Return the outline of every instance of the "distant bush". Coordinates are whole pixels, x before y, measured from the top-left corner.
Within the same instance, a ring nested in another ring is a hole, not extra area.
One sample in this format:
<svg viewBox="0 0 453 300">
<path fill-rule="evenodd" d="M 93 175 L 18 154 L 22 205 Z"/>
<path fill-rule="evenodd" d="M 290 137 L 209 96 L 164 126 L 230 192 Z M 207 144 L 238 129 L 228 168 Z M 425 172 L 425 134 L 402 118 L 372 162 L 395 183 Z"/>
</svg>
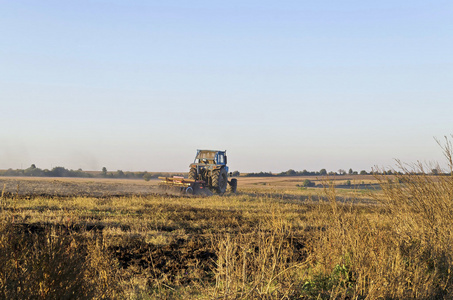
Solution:
<svg viewBox="0 0 453 300">
<path fill-rule="evenodd" d="M 308 179 L 305 179 L 303 182 L 302 186 L 305 187 L 314 187 L 315 185 L 315 183 Z"/>
</svg>

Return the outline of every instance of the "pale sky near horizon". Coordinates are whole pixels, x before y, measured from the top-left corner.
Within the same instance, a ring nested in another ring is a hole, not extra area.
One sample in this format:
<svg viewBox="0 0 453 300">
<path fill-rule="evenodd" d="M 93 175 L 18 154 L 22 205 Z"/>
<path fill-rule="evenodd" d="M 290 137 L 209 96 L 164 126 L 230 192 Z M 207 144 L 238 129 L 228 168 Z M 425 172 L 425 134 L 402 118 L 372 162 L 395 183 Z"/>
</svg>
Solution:
<svg viewBox="0 0 453 300">
<path fill-rule="evenodd" d="M 371 170 L 372 166 L 392 167 L 396 158 L 409 163 L 417 161 L 443 161 L 441 150 L 434 140 L 453 133 L 453 1 L 235 1 L 123 1 L 119 0 L 65 1 L 0 1 L 0 169 L 25 168 L 33 164 L 43 169 L 58 166 L 74 169 L 140 171 L 186 171 L 198 148 L 227 150 L 231 169 L 246 172 L 300 170 Z"/>
</svg>

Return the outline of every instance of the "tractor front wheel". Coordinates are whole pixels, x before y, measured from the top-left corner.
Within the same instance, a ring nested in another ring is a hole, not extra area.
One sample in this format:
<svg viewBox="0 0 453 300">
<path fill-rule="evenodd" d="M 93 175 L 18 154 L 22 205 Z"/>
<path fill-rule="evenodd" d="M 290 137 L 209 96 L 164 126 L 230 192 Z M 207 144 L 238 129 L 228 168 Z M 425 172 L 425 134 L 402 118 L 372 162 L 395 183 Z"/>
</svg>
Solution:
<svg viewBox="0 0 453 300">
<path fill-rule="evenodd" d="M 223 168 L 219 170 L 214 170 L 212 173 L 212 186 L 215 191 L 220 194 L 221 194 L 225 193 L 227 186 L 228 183 L 227 174 L 226 170 Z"/>
<path fill-rule="evenodd" d="M 191 168 L 190 169 L 188 176 L 189 179 L 193 179 L 196 180 L 197 178 L 197 169 L 193 167 Z"/>
</svg>

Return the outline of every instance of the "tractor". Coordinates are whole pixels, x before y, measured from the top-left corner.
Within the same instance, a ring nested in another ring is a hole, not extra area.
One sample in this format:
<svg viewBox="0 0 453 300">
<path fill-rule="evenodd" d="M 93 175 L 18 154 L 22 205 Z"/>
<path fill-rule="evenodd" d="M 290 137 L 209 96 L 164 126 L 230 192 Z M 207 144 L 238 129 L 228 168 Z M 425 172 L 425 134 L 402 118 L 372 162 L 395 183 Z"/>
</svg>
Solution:
<svg viewBox="0 0 453 300">
<path fill-rule="evenodd" d="M 228 181 L 228 171 L 226 151 L 210 150 L 197 150 L 197 154 L 194 161 L 190 166 L 188 177 L 188 179 L 176 176 L 172 177 L 158 177 L 161 179 L 160 188 L 165 191 L 171 190 L 175 191 L 179 191 L 184 194 L 197 194 L 208 189 L 216 193 L 221 194 L 225 193 L 229 184 L 231 192 L 236 193 L 237 187 L 237 179 L 233 178 Z"/>
<path fill-rule="evenodd" d="M 224 194 L 229 184 L 232 192 L 235 193 L 237 189 L 237 179 L 234 178 L 228 181 L 228 171 L 226 151 L 210 150 L 197 150 L 197 154 L 195 158 L 194 163 L 190 164 L 190 168 L 188 177 L 189 179 L 205 181 L 205 186 L 217 193 L 220 194 Z"/>
</svg>

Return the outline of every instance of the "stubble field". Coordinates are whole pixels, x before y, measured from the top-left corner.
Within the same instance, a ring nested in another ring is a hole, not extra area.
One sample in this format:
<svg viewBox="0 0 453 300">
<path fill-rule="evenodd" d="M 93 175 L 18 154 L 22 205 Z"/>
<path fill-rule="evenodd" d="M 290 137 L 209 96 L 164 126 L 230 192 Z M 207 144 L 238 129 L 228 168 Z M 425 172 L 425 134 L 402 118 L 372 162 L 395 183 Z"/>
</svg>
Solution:
<svg viewBox="0 0 453 300">
<path fill-rule="evenodd" d="M 159 194 L 156 181 L 89 179 L 0 178 L 1 197 L 0 292 L 2 298 L 26 298 L 195 299 L 362 299 L 451 298 L 452 237 L 453 181 L 451 176 L 437 177 L 407 173 L 393 177 L 356 176 L 319 179 L 312 177 L 239 178 L 238 193 L 202 197 Z M 313 180 L 315 187 L 301 187 L 305 179 Z"/>
</svg>

